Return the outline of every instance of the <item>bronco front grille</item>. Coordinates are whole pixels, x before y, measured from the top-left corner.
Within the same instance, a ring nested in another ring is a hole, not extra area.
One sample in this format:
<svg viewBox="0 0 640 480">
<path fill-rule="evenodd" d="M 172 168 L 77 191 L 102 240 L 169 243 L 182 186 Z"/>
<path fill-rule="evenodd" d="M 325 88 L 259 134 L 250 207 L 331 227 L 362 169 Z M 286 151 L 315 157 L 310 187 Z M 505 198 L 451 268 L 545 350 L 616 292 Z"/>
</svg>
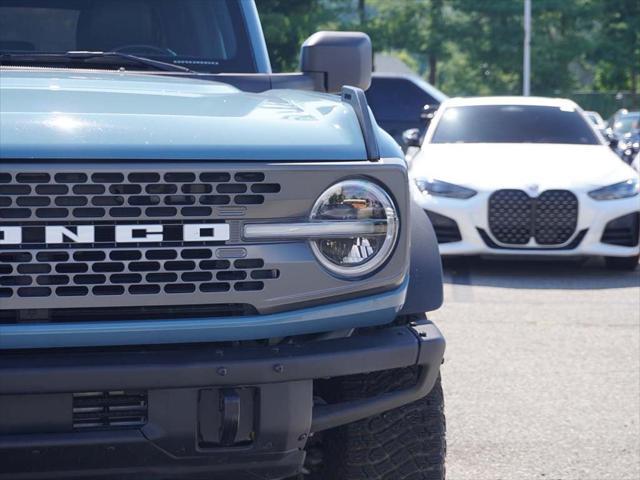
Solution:
<svg viewBox="0 0 640 480">
<path fill-rule="evenodd" d="M 564 190 L 547 190 L 534 199 L 521 190 L 500 190 L 493 193 L 489 200 L 488 217 L 491 234 L 501 244 L 521 246 L 526 246 L 533 237 L 537 245 L 552 246 L 565 244 L 573 237 L 577 227 L 578 209 L 578 201 L 576 196 L 571 192 Z"/>
<path fill-rule="evenodd" d="M 159 173 L 151 171 L 135 171 L 128 173 L 109 171 L 87 173 L 70 170 L 56 173 L 34 172 L 0 173 L 0 219 L 11 220 L 51 221 L 56 220 L 82 220 L 145 219 L 206 218 L 214 214 L 214 208 L 222 206 L 262 205 L 269 196 L 280 192 L 281 188 L 279 183 L 265 181 L 265 174 L 260 172 L 239 172 L 235 173 L 211 171 L 191 172 L 180 171 Z"/>
<path fill-rule="evenodd" d="M 260 247 L 241 245 L 241 221 L 257 217 L 270 209 L 281 193 L 281 182 L 275 173 L 244 169 L 208 170 L 206 164 L 193 164 L 186 168 L 157 165 L 89 166 L 81 171 L 76 164 L 39 166 L 10 163 L 0 173 L 0 227 L 20 228 L 19 242 L 4 238 L 7 229 L 0 231 L 0 310 L 14 312 L 19 319 L 25 310 L 126 307 L 160 305 L 208 305 L 228 303 L 253 305 L 256 294 L 280 276 L 280 269 L 266 258 Z M 118 228 L 133 228 L 141 230 L 150 225 L 163 229 L 156 241 L 117 241 L 115 233 Z M 193 239 L 184 237 L 183 229 L 204 223 L 203 230 L 225 222 L 229 235 L 220 240 Z M 63 227 L 72 233 L 88 227 L 94 232 L 87 241 L 61 236 L 53 243 L 44 233 L 54 227 Z"/>
</svg>

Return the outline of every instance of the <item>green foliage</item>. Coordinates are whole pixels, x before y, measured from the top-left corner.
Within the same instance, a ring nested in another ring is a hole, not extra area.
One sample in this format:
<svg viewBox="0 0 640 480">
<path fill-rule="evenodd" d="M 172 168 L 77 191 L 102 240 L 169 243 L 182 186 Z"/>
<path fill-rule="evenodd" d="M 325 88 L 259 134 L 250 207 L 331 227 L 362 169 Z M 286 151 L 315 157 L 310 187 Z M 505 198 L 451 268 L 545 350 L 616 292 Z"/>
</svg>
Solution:
<svg viewBox="0 0 640 480">
<path fill-rule="evenodd" d="M 598 43 L 594 47 L 590 59 L 596 64 L 595 75 L 596 87 L 601 89 L 618 90 L 630 90 L 637 93 L 640 71 L 640 0 L 602 0 L 594 4 L 594 12 L 599 21 L 596 23 Z"/>
<path fill-rule="evenodd" d="M 340 24 L 336 20 L 341 14 L 339 2 L 315 0 L 256 0 L 271 60 L 273 71 L 282 72 L 297 70 L 299 66 L 299 57 L 300 47 L 306 38 L 315 32 L 324 29 L 333 30 L 340 29 Z"/>
<path fill-rule="evenodd" d="M 523 0 L 257 0 L 275 71 L 296 69 L 300 45 L 308 35 L 320 29 L 364 30 L 371 36 L 375 51 L 395 52 L 421 75 L 450 95 L 503 94 L 520 94 L 522 82 Z M 640 0 L 532 0 L 532 93 L 540 95 L 564 95 L 577 90 L 628 91 L 637 92 L 640 74 Z"/>
</svg>

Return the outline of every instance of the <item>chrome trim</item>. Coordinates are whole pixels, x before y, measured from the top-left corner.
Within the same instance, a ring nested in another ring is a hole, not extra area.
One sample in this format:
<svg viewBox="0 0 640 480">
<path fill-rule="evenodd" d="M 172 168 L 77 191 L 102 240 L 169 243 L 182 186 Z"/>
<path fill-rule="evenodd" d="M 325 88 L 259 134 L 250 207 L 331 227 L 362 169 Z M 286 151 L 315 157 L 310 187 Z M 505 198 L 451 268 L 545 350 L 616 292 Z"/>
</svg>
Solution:
<svg viewBox="0 0 640 480">
<path fill-rule="evenodd" d="M 245 224 L 243 237 L 246 239 L 284 239 L 349 238 L 358 235 L 386 235 L 388 230 L 388 220 L 364 220 L 362 221 L 326 221 L 291 223 L 263 224 Z"/>
<path fill-rule="evenodd" d="M 351 185 L 368 191 L 375 194 L 377 198 L 384 206 L 386 219 L 366 220 L 358 221 L 354 223 L 375 222 L 380 223 L 385 226 L 383 234 L 386 238 L 378 252 L 361 264 L 353 265 L 339 265 L 324 256 L 318 245 L 318 241 L 310 241 L 310 247 L 319 263 L 334 275 L 348 279 L 355 279 L 373 272 L 387 260 L 395 247 L 399 230 L 399 221 L 396 209 L 392 199 L 384 189 L 374 183 L 366 180 L 353 179 L 339 182 L 327 189 L 316 201 L 310 215 L 310 220 L 313 221 L 322 205 L 335 193 L 336 189 Z"/>
</svg>

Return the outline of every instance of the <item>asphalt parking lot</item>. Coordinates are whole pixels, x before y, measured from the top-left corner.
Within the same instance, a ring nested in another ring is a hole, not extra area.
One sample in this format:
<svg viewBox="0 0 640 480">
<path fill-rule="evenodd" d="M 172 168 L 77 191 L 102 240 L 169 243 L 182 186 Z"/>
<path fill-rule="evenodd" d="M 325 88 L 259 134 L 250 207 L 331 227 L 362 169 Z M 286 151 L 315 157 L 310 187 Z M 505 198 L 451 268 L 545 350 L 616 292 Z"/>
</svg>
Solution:
<svg viewBox="0 0 640 480">
<path fill-rule="evenodd" d="M 487 260 L 445 264 L 445 307 L 431 315 L 447 338 L 448 346 L 443 372 L 448 428 L 448 478 L 452 480 L 536 479 L 555 480 L 635 480 L 640 478 L 640 272 L 610 272 L 595 260 L 584 264 L 568 262 L 510 262 Z"/>
</svg>

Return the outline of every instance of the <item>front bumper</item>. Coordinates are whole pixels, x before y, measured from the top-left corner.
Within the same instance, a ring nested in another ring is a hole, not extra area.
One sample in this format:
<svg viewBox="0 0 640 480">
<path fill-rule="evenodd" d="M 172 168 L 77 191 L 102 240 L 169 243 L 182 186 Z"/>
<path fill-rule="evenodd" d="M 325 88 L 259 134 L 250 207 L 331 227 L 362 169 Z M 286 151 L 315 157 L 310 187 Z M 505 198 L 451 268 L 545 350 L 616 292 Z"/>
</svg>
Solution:
<svg viewBox="0 0 640 480">
<path fill-rule="evenodd" d="M 449 227 L 446 233 L 446 242 L 438 244 L 442 256 L 473 255 L 544 256 L 608 256 L 625 257 L 637 255 L 640 251 L 640 246 L 625 246 L 603 243 L 602 237 L 608 223 L 615 219 L 640 211 L 640 200 L 638 196 L 626 199 L 607 201 L 597 201 L 592 199 L 585 193 L 574 192 L 579 199 L 579 210 L 577 227 L 571 240 L 564 247 L 517 248 L 496 247 L 492 241 L 488 220 L 488 202 L 491 192 L 480 192 L 470 199 L 464 200 L 426 196 L 414 190 L 414 200 L 425 210 L 455 221 L 457 231 Z"/>
<path fill-rule="evenodd" d="M 187 318 L 153 320 L 81 321 L 54 323 L 26 323 L 0 324 L 0 349 L 26 349 L 74 347 L 95 347 L 231 341 L 265 339 L 328 332 L 350 328 L 358 328 L 392 323 L 405 302 L 409 280 L 407 276 L 400 286 L 392 290 L 372 295 L 304 308 L 270 314 L 233 317 Z"/>
<path fill-rule="evenodd" d="M 298 472 L 304 459 L 304 447 L 310 434 L 371 416 L 413 401 L 427 394 L 436 380 L 444 352 L 444 339 L 436 327 L 427 321 L 415 326 L 383 328 L 348 338 L 299 343 L 277 347 L 257 346 L 217 347 L 213 346 L 171 347 L 153 350 L 86 352 L 79 351 L 19 352 L 5 353 L 0 358 L 0 410 L 6 413 L 0 417 L 0 479 L 43 478 L 94 478 L 103 477 L 134 478 L 284 478 Z M 421 373 L 416 385 L 408 389 L 340 404 L 314 404 L 313 387 L 315 380 L 418 365 Z M 147 398 L 145 423 L 136 427 L 122 428 L 105 425 L 90 431 L 77 431 L 74 399 L 91 392 L 134 392 Z"/>
</svg>

